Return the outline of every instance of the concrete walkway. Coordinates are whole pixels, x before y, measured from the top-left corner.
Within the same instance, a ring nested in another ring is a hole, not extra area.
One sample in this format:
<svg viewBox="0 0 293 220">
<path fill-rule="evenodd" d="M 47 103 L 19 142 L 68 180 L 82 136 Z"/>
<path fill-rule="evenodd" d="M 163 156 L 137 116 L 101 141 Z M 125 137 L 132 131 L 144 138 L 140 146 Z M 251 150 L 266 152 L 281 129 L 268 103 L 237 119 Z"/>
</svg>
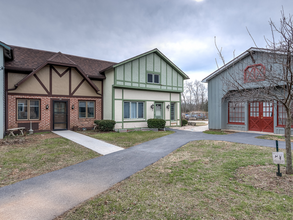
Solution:
<svg viewBox="0 0 293 220">
<path fill-rule="evenodd" d="M 182 131 L 178 130 L 175 134 L 170 135 L 146 142 L 136 146 L 101 157 L 96 158 L 71 166 L 7 186 L 0 188 L 0 219 L 10 220 L 38 220 L 36 219 L 49 220 L 55 218 L 70 209 L 84 201 L 108 189 L 115 184 L 127 178 L 137 172 L 159 160 L 178 148 L 193 140 L 218 140 L 243 143 L 269 147 L 275 147 L 275 141 L 256 139 L 259 134 L 247 133 L 237 133 L 226 135 L 210 135 L 199 132 Z M 281 148 L 285 147 L 284 142 L 278 142 Z"/>
<path fill-rule="evenodd" d="M 70 140 L 81 145 L 94 151 L 102 155 L 104 155 L 123 150 L 125 149 L 105 142 L 94 138 L 92 138 L 82 134 L 68 130 L 64 130 L 62 131 L 53 131 L 53 133 Z"/>
</svg>

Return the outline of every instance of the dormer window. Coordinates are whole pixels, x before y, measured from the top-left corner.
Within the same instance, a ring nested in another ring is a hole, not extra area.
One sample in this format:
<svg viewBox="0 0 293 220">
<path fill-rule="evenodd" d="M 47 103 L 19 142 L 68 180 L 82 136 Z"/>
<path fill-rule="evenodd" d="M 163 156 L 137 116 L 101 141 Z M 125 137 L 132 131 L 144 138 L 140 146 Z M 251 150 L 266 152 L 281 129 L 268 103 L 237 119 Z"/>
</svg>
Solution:
<svg viewBox="0 0 293 220">
<path fill-rule="evenodd" d="M 156 74 L 148 73 L 148 78 L 147 76 L 148 80 L 147 82 L 150 83 L 155 83 L 159 84 L 160 82 L 160 75 Z"/>
</svg>

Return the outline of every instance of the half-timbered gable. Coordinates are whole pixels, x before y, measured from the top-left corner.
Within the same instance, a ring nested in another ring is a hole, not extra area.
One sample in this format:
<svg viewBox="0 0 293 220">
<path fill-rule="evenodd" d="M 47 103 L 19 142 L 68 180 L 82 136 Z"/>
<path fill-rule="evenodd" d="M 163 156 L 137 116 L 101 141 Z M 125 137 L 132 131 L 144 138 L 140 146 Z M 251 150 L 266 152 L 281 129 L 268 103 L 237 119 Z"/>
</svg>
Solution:
<svg viewBox="0 0 293 220">
<path fill-rule="evenodd" d="M 106 62 L 108 66 L 114 64 L 109 62 L 97 60 L 94 63 L 92 59 L 76 57 L 60 53 L 56 53 L 15 47 L 15 60 L 7 63 L 6 78 L 6 84 L 8 108 L 6 123 L 8 128 L 24 126 L 29 129 L 31 123 L 34 130 L 48 130 L 71 129 L 75 126 L 83 128 L 92 128 L 95 120 L 103 118 L 102 106 L 103 90 L 103 80 L 105 76 L 99 73 L 100 68 L 104 68 Z M 98 69 L 94 70 L 84 65 L 84 63 L 90 63 Z M 24 66 L 17 67 L 22 62 Z M 21 55 L 24 58 L 20 59 Z"/>
</svg>

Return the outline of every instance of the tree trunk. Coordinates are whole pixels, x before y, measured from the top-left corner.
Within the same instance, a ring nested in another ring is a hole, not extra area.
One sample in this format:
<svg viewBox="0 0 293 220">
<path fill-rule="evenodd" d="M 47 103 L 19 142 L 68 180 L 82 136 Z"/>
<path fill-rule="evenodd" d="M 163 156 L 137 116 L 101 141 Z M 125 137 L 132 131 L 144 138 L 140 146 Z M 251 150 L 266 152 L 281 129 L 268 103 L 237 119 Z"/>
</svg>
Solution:
<svg viewBox="0 0 293 220">
<path fill-rule="evenodd" d="M 286 150 L 286 174 L 293 174 L 292 165 L 291 145 L 291 120 L 292 122 L 291 116 L 290 107 L 287 111 L 287 117 L 285 131 Z"/>
</svg>

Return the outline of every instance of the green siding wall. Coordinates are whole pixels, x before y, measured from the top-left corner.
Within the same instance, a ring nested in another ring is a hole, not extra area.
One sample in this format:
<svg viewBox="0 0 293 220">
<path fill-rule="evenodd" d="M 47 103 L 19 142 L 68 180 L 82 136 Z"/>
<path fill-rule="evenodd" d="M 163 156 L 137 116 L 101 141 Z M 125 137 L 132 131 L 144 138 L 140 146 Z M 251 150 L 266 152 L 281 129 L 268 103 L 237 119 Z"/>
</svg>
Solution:
<svg viewBox="0 0 293 220">
<path fill-rule="evenodd" d="M 145 56 L 135 59 L 115 68 L 115 80 L 114 86 L 122 86 L 134 88 L 141 88 L 155 90 L 160 90 L 182 92 L 183 90 L 183 77 L 164 60 L 160 56 L 155 53 L 152 53 Z M 152 73 L 160 75 L 160 84 L 147 83 L 147 73 Z"/>
<path fill-rule="evenodd" d="M 114 72 L 113 70 L 107 73 L 106 71 L 106 73 L 107 79 L 103 81 L 103 119 L 110 120 L 112 119 L 112 110 L 113 106 L 112 100 L 113 100 L 112 96 L 113 90 L 112 86 L 114 83 Z"/>
</svg>

